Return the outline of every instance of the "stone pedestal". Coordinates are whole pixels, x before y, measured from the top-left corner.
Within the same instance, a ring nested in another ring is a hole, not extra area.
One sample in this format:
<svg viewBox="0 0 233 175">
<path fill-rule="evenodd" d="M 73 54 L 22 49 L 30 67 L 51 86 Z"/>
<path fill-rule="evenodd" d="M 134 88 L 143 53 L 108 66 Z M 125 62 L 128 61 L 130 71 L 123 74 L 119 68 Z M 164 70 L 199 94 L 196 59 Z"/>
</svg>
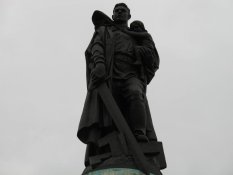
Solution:
<svg viewBox="0 0 233 175">
<path fill-rule="evenodd" d="M 100 170 L 92 172 L 91 172 L 85 175 L 146 175 L 140 171 L 135 169 L 121 168 L 111 168 L 109 169 Z M 153 175 L 155 174 L 151 174 L 149 175 Z"/>
</svg>

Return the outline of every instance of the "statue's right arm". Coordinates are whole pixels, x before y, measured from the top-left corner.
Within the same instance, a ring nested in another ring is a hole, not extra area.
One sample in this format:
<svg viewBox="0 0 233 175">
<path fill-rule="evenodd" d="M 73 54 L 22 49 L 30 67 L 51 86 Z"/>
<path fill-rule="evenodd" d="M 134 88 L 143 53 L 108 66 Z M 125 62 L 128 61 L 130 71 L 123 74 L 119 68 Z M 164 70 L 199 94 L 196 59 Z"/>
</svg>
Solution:
<svg viewBox="0 0 233 175">
<path fill-rule="evenodd" d="M 104 33 L 105 27 L 103 26 L 99 26 L 101 27 L 98 27 L 95 31 L 92 42 L 91 47 L 91 55 L 92 55 L 91 57 L 92 61 L 94 64 L 95 65 L 99 63 L 103 63 L 105 62 L 104 55 Z"/>
<path fill-rule="evenodd" d="M 91 61 L 93 65 L 92 69 L 90 70 L 91 74 L 91 78 L 93 82 L 97 82 L 105 77 L 106 73 L 105 63 L 104 54 L 104 33 L 105 27 L 100 27 L 98 28 L 97 28 L 94 34 L 91 45 L 91 50 L 90 48 L 91 54 Z"/>
</svg>

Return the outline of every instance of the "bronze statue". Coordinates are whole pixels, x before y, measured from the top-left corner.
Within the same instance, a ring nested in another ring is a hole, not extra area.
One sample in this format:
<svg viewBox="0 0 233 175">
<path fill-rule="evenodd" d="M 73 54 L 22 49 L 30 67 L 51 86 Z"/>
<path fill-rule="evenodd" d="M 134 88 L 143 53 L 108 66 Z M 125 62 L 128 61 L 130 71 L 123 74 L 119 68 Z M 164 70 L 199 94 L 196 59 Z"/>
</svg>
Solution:
<svg viewBox="0 0 233 175">
<path fill-rule="evenodd" d="M 141 21 L 135 21 L 130 24 L 130 28 L 128 28 L 128 21 L 131 17 L 129 8 L 123 3 L 115 4 L 112 17 L 113 21 L 103 13 L 99 11 L 95 11 L 92 17 L 92 20 L 95 26 L 95 32 L 91 41 L 85 53 L 86 57 L 86 67 L 87 85 L 88 91 L 81 118 L 77 135 L 80 140 L 87 145 L 85 160 L 86 169 L 84 170 L 83 174 L 99 169 L 119 167 L 136 168 L 146 173 L 160 173 L 159 169 L 165 168 L 166 164 L 161 143 L 157 141 L 146 96 L 146 88 L 152 79 L 156 71 L 159 67 L 159 57 L 152 38 L 145 28 Z M 100 88 L 104 83 L 107 88 Z M 113 98 L 113 104 L 111 101 L 111 95 Z M 117 107 L 114 106 L 115 101 Z M 117 114 L 119 116 L 112 116 Z M 154 166 L 156 168 L 149 168 Z"/>
</svg>

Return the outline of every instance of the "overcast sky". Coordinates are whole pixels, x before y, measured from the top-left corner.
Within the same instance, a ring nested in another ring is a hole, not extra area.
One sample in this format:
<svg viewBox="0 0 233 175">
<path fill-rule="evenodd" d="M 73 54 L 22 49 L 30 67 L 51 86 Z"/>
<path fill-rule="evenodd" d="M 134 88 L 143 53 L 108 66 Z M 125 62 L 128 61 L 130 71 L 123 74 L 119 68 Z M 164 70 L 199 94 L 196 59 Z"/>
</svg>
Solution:
<svg viewBox="0 0 233 175">
<path fill-rule="evenodd" d="M 115 3 L 123 1 L 107 0 L 92 1 L 88 0 L 0 0 L 0 175 L 80 175 L 84 168 L 84 159 L 85 145 L 76 138 L 76 134 L 86 94 L 85 67 L 84 52 L 94 32 L 91 16 L 94 10 L 98 9 L 110 16 Z M 168 168 L 163 171 L 164 175 L 233 175 L 233 169 L 233 77 L 233 0 L 155 0 L 135 1 L 125 0 L 131 10 L 132 20 L 142 20 L 155 41 L 161 60 L 161 65 L 154 79 L 148 87 L 148 98 L 155 127 L 159 140 L 163 142 Z"/>
</svg>

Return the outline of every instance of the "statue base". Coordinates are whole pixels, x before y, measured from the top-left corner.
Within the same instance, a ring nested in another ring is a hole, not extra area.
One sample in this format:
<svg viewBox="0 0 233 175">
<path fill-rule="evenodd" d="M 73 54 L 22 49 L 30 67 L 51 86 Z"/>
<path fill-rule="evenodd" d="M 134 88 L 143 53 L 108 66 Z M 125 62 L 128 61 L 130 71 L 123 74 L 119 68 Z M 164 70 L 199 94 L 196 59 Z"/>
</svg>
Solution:
<svg viewBox="0 0 233 175">
<path fill-rule="evenodd" d="M 111 169 L 96 170 L 98 171 L 91 172 L 87 174 L 84 175 L 146 175 L 140 171 L 135 169 L 121 168 L 109 168 Z M 149 175 L 153 175 L 155 174 L 151 174 Z"/>
<path fill-rule="evenodd" d="M 110 158 L 102 162 L 102 163 L 95 167 L 90 166 L 86 167 L 82 174 L 83 175 L 146 175 L 140 171 L 135 164 L 134 160 L 132 156 L 128 156 L 122 155 L 121 156 L 113 157 Z M 148 168 L 153 169 L 152 167 L 154 167 L 158 166 L 158 162 L 156 162 L 156 159 L 150 158 L 152 159 L 147 159 L 148 163 Z M 149 175 L 162 175 L 161 172 L 159 171 L 160 173 L 156 174 L 152 173 Z M 158 167 L 157 167 L 158 169 L 160 168 Z"/>
<path fill-rule="evenodd" d="M 125 170 L 129 169 L 132 170 L 141 170 L 139 164 L 141 163 L 136 159 L 134 158 L 131 151 L 127 146 L 126 141 L 121 133 L 115 131 L 105 136 L 98 140 L 98 147 L 93 147 L 95 148 L 88 147 L 90 150 L 87 149 L 86 153 L 90 153 L 94 150 L 95 151 L 99 149 L 99 153 L 102 147 L 106 149 L 102 149 L 102 153 L 90 156 L 89 154 L 86 154 L 87 159 L 86 163 L 86 167 L 81 175 L 88 175 L 93 172 L 97 172 L 101 170 L 121 169 Z M 163 151 L 162 143 L 155 141 L 150 141 L 148 142 L 138 142 L 141 149 L 145 156 L 145 160 L 146 170 L 152 174 L 157 175 L 161 175 L 161 172 L 159 170 L 166 168 L 166 163 Z M 109 174 L 104 173 L 103 175 L 107 175 Z M 111 173 L 109 175 L 116 175 Z M 103 174 L 95 174 L 97 175 L 101 175 Z M 124 175 L 129 175 L 127 174 L 121 174 Z"/>
</svg>

